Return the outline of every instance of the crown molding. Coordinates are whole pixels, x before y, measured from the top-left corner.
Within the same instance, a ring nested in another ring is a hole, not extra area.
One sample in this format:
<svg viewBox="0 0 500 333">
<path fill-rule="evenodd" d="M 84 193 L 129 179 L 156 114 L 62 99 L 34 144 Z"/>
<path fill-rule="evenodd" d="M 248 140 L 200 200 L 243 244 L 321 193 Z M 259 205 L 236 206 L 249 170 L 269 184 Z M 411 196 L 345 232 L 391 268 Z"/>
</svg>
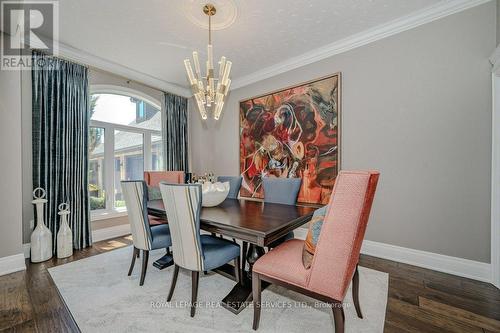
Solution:
<svg viewBox="0 0 500 333">
<path fill-rule="evenodd" d="M 411 14 L 353 35 L 335 42 L 313 50 L 268 67 L 264 68 L 253 73 L 233 80 L 232 85 L 232 90 L 240 88 L 251 84 L 292 70 L 330 57 L 382 39 L 411 29 L 442 18 L 486 3 L 493 0 L 450 0 L 441 2 Z"/>
<path fill-rule="evenodd" d="M 92 54 L 67 45 L 63 43 L 59 42 L 59 46 L 58 55 L 64 58 L 115 74 L 123 77 L 149 86 L 166 92 L 170 92 L 185 97 L 191 97 L 192 95 L 189 89 L 180 86 L 150 75 L 106 59 L 96 56 Z"/>
<path fill-rule="evenodd" d="M 57 47 L 56 56 L 91 67 L 105 71 L 148 86 L 152 88 L 190 98 L 192 95 L 188 89 L 161 79 L 117 63 L 100 57 L 60 42 L 56 42 Z M 35 43 L 30 44 L 31 49 L 36 49 L 41 47 Z"/>
</svg>

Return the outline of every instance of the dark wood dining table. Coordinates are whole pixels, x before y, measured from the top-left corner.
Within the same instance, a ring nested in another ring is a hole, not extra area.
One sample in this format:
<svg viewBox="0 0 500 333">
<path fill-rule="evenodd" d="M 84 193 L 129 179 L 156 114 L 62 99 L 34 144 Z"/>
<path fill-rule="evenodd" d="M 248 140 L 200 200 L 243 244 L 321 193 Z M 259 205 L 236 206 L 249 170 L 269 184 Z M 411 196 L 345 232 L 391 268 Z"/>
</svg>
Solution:
<svg viewBox="0 0 500 333">
<path fill-rule="evenodd" d="M 290 232 L 308 222 L 316 207 L 276 204 L 257 201 L 233 199 L 227 199 L 217 207 L 202 208 L 200 216 L 200 228 L 205 231 L 242 241 L 243 255 L 246 260 L 242 260 L 242 276 L 240 281 L 222 301 L 223 306 L 234 313 L 239 313 L 246 305 L 251 297 L 251 273 L 252 267 L 256 260 L 265 253 L 264 247 L 281 238 Z M 153 200 L 148 202 L 148 211 L 150 215 L 166 218 L 166 213 L 162 200 Z M 229 277 L 234 276 L 233 271 L 230 267 L 222 267 L 218 272 Z M 247 262 L 249 270 L 245 270 Z"/>
</svg>

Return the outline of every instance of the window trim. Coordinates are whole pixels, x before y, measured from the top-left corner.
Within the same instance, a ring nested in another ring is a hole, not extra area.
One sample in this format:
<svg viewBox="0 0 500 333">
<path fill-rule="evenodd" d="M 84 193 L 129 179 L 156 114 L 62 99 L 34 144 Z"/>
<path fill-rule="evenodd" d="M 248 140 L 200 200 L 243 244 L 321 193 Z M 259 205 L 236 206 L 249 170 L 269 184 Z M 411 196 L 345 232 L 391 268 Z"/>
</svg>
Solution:
<svg viewBox="0 0 500 333">
<path fill-rule="evenodd" d="M 114 85 L 95 84 L 90 86 L 89 89 L 90 95 L 97 94 L 115 94 L 124 96 L 137 98 L 145 101 L 157 108 L 161 110 L 161 104 L 159 100 L 147 94 L 137 90 L 125 87 Z"/>
<path fill-rule="evenodd" d="M 144 129 L 131 126 L 112 123 L 95 120 L 89 120 L 89 127 L 96 127 L 104 129 L 105 142 L 108 142 L 104 146 L 104 160 L 114 160 L 114 142 L 115 130 L 137 133 L 143 135 L 143 150 L 144 170 L 152 170 L 152 135 L 157 135 L 162 136 L 162 131 L 148 129 Z M 91 211 L 91 221 L 95 221 L 118 217 L 127 216 L 127 210 L 121 207 L 119 208 L 114 208 L 114 193 L 109 192 L 114 188 L 114 163 L 108 163 L 104 162 L 104 180 L 106 208 L 97 210 Z M 147 102 L 161 111 L 160 102 L 151 96 L 136 90 L 125 87 L 110 85 L 91 85 L 89 90 L 90 96 L 97 94 L 112 94 L 136 98 Z M 107 177 L 107 175 L 113 175 L 113 177 Z"/>
</svg>

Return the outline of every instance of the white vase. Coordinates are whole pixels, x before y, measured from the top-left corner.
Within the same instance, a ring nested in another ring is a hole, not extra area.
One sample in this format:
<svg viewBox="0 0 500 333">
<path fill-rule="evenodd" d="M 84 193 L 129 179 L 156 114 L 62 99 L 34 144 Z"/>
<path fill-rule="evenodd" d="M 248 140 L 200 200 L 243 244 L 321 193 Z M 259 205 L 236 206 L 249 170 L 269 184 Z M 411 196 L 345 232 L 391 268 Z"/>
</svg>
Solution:
<svg viewBox="0 0 500 333">
<path fill-rule="evenodd" d="M 46 261 L 52 257 L 52 233 L 46 226 L 43 219 L 44 205 L 47 201 L 44 197 L 45 197 L 45 190 L 38 188 L 33 191 L 33 195 L 34 199 L 32 202 L 36 206 L 37 218 L 37 224 L 34 230 L 31 235 L 31 253 L 30 257 L 32 262 L 36 263 Z M 39 190 L 42 194 L 38 195 L 37 194 Z"/>
<path fill-rule="evenodd" d="M 230 189 L 230 185 L 228 181 L 223 183 L 219 182 L 214 183 L 208 182 L 202 183 L 202 207 L 213 207 L 218 205 L 222 203 L 226 198 Z"/>
<path fill-rule="evenodd" d="M 70 256 L 73 254 L 73 250 L 72 233 L 71 229 L 68 224 L 67 217 L 70 213 L 68 205 L 69 204 L 63 203 L 58 206 L 59 211 L 58 213 L 61 217 L 60 225 L 59 230 L 57 236 L 57 258 L 65 258 Z"/>
</svg>

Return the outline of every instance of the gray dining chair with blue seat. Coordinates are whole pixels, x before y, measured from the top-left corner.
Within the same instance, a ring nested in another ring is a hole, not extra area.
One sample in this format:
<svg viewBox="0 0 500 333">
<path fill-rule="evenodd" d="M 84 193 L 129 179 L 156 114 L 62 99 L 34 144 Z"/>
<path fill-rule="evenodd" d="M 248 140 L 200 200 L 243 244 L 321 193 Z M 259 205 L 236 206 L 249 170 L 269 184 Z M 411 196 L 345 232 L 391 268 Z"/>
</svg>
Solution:
<svg viewBox="0 0 500 333">
<path fill-rule="evenodd" d="M 289 205 L 295 205 L 297 200 L 301 185 L 301 178 L 287 178 L 265 177 L 262 180 L 264 192 L 264 202 L 269 203 L 275 203 Z M 268 245 L 269 248 L 273 248 L 287 240 L 294 238 L 294 232 L 292 231 L 281 238 Z"/>
<path fill-rule="evenodd" d="M 139 257 L 139 251 L 143 251 L 140 285 L 142 286 L 144 283 L 149 257 L 149 251 L 163 248 L 168 249 L 172 245 L 171 240 L 170 232 L 168 224 L 164 224 L 153 226 L 150 225 L 147 209 L 148 191 L 146 182 L 139 180 L 137 181 L 121 181 L 122 191 L 127 209 L 128 217 L 130 225 L 134 248 L 131 264 L 128 273 L 128 277 L 132 274 L 135 263 L 136 257 Z"/>
<path fill-rule="evenodd" d="M 236 281 L 240 276 L 240 246 L 233 242 L 210 235 L 200 235 L 200 215 L 202 204 L 202 189 L 200 184 L 168 184 L 161 182 L 160 188 L 171 232 L 174 264 L 174 273 L 167 301 L 171 300 L 175 287 L 180 267 L 191 271 L 192 279 L 192 289 L 191 318 L 195 315 L 199 276 L 199 272 L 212 270 L 232 261 L 234 261 Z"/>
<path fill-rule="evenodd" d="M 230 189 L 227 198 L 233 199 L 237 199 L 240 189 L 242 180 L 242 176 L 218 176 L 217 179 L 218 181 L 223 183 L 228 181 L 230 185 Z"/>
</svg>

